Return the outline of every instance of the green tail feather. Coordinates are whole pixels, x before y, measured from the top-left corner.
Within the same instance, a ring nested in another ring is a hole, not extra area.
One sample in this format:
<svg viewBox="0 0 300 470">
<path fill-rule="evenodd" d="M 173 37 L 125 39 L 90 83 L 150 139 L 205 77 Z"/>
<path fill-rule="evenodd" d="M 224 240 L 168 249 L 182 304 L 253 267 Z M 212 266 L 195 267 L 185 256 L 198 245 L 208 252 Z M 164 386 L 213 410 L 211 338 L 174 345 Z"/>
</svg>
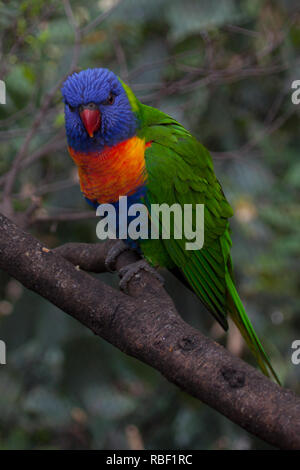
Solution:
<svg viewBox="0 0 300 470">
<path fill-rule="evenodd" d="M 246 313 L 238 294 L 233 281 L 228 270 L 225 276 L 226 282 L 231 299 L 229 313 L 232 319 L 240 331 L 250 349 L 256 358 L 259 366 L 264 374 L 269 377 L 271 374 L 279 385 L 282 385 L 267 355 L 264 350 Z"/>
</svg>

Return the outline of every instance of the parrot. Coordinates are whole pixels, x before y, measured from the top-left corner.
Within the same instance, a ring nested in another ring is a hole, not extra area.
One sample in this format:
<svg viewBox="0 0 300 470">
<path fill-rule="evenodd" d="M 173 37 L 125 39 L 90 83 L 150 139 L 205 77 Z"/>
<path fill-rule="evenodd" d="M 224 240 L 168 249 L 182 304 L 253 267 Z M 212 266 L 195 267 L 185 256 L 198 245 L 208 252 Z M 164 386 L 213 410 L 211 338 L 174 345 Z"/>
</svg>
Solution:
<svg viewBox="0 0 300 470">
<path fill-rule="evenodd" d="M 150 208 L 152 204 L 184 205 L 191 204 L 193 208 L 198 204 L 204 204 L 204 242 L 201 249 L 186 250 L 184 236 L 180 240 L 171 235 L 169 239 L 159 237 L 155 239 L 125 240 L 130 249 L 138 250 L 145 264 L 155 271 L 159 267 L 166 268 L 193 291 L 208 310 L 227 332 L 229 316 L 237 326 L 263 373 L 281 383 L 247 315 L 236 288 L 230 251 L 232 246 L 229 219 L 234 213 L 215 174 L 211 154 L 194 136 L 172 117 L 153 107 L 141 103 L 130 88 L 118 75 L 106 68 L 90 68 L 69 75 L 62 85 L 66 134 L 69 154 L 77 166 L 81 192 L 88 203 L 95 207 L 102 204 L 113 204 L 118 212 L 120 196 L 127 196 L 128 205 L 140 203 Z"/>
</svg>

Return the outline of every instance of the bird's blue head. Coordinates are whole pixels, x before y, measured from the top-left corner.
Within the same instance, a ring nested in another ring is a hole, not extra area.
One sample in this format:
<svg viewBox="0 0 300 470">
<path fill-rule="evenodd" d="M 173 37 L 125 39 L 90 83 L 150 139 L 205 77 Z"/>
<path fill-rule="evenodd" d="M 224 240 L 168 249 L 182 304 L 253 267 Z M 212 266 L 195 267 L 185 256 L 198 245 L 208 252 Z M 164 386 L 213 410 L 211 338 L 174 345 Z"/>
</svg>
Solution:
<svg viewBox="0 0 300 470">
<path fill-rule="evenodd" d="M 137 107 L 137 101 L 128 87 L 112 72 L 104 68 L 86 69 L 67 78 L 62 87 L 62 93 L 65 106 L 65 120 L 66 132 L 69 146 L 77 151 L 88 152 L 95 150 L 100 150 L 106 146 L 112 146 L 133 136 L 138 128 Z"/>
</svg>

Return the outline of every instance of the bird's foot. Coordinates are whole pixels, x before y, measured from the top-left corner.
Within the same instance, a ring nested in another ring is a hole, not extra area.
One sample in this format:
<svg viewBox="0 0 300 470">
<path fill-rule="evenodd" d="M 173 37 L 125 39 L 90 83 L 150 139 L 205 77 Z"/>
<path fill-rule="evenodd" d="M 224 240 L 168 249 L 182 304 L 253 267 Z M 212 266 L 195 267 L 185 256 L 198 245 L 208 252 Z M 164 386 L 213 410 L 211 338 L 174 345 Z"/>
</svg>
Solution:
<svg viewBox="0 0 300 470">
<path fill-rule="evenodd" d="M 119 255 L 125 251 L 130 250 L 130 247 L 125 244 L 122 240 L 118 240 L 109 250 L 105 259 L 105 265 L 108 271 L 113 273 L 116 269 L 116 262 Z"/>
<path fill-rule="evenodd" d="M 139 271 L 143 270 L 152 274 L 155 278 L 159 280 L 162 285 L 164 284 L 164 280 L 162 276 L 158 273 L 156 269 L 150 266 L 146 261 L 142 259 L 136 262 L 122 268 L 119 272 L 121 279 L 119 285 L 121 290 L 128 294 L 128 286 L 133 277 L 139 278 L 140 276 Z"/>
</svg>

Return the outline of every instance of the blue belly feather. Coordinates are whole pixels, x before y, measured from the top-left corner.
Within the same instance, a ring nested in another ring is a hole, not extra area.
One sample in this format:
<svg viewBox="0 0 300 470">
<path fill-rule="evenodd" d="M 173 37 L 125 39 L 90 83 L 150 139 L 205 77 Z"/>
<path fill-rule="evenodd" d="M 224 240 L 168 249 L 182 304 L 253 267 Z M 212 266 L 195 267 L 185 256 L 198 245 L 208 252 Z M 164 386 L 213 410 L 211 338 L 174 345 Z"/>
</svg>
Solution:
<svg viewBox="0 0 300 470">
<path fill-rule="evenodd" d="M 144 203 L 146 198 L 147 189 L 145 185 L 143 185 L 134 193 L 128 196 L 127 197 L 127 211 L 134 204 L 140 203 Z M 123 239 L 125 243 L 133 249 L 139 250 L 140 239 L 133 240 L 128 236 L 129 238 Z M 117 220 L 116 229 L 116 237 L 119 238 L 119 201 L 111 203 L 115 208 L 116 212 L 116 222 Z M 96 200 L 91 200 L 85 197 L 85 199 L 89 205 L 91 205 L 95 210 L 100 205 Z M 130 223 L 136 217 L 127 215 L 127 228 Z"/>
</svg>

